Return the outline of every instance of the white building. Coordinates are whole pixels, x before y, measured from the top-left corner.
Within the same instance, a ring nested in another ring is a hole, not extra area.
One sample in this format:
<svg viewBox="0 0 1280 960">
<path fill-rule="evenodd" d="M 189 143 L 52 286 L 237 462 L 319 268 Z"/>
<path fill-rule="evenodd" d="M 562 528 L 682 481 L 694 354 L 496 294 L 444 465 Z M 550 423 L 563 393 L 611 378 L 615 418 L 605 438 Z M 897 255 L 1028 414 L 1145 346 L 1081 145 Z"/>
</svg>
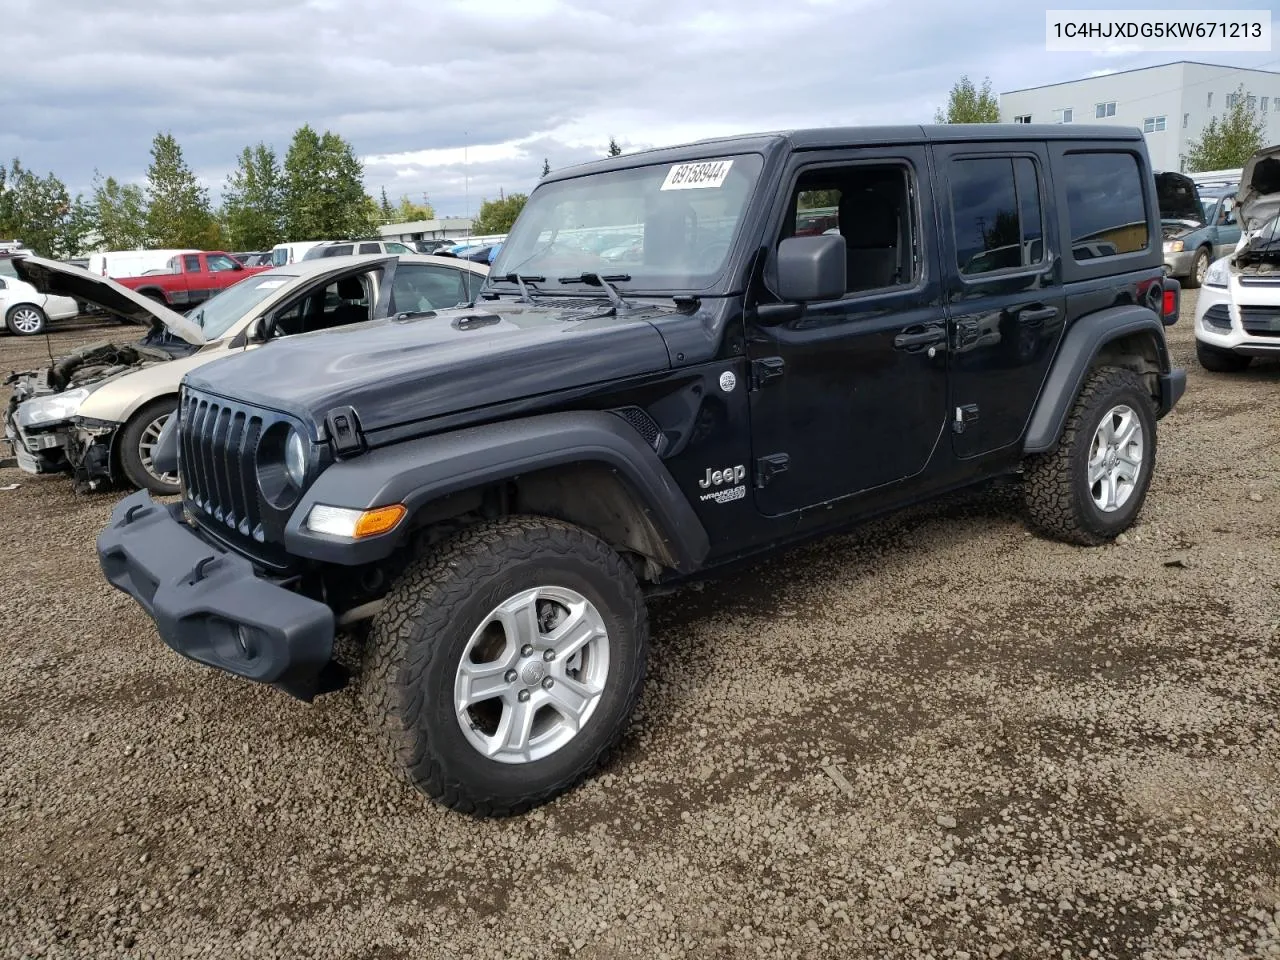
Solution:
<svg viewBox="0 0 1280 960">
<path fill-rule="evenodd" d="M 464 238 L 471 236 L 472 220 L 468 218 L 443 218 L 437 219 L 388 224 L 378 227 L 379 237 L 385 241 L 403 241 Z"/>
<path fill-rule="evenodd" d="M 1264 123 L 1264 143 L 1280 142 L 1280 72 L 1183 61 L 1002 93 L 999 98 L 1001 122 L 1100 123 L 1137 127 L 1144 131 L 1153 166 L 1158 170 L 1184 170 L 1187 143 L 1196 140 L 1211 117 L 1221 117 L 1242 85 L 1248 101 L 1257 108 Z"/>
</svg>

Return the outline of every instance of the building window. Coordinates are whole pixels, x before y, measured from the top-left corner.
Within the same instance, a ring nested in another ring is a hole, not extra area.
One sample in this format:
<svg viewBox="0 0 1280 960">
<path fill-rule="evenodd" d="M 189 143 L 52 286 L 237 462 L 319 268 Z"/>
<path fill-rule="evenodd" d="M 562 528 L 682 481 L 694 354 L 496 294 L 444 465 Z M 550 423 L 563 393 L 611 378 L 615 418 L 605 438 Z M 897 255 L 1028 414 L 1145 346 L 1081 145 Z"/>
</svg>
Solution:
<svg viewBox="0 0 1280 960">
<path fill-rule="evenodd" d="M 1144 133 L 1148 133 L 1161 132 L 1166 130 L 1166 116 L 1158 116 L 1156 117 L 1148 117 L 1144 119 Z"/>
<path fill-rule="evenodd" d="M 1261 98 L 1261 103 L 1260 112 L 1264 114 L 1268 112 L 1269 102 L 1269 98 L 1265 96 Z"/>
<path fill-rule="evenodd" d="M 1273 108 L 1275 112 L 1280 112 L 1280 97 L 1274 97 L 1273 100 Z"/>
<path fill-rule="evenodd" d="M 1228 110 L 1233 109 L 1239 103 L 1240 97 L 1240 93 L 1228 93 L 1226 99 L 1226 106 Z"/>
<path fill-rule="evenodd" d="M 1254 112 L 1257 108 L 1257 97 L 1251 94 L 1246 96 L 1246 107 L 1250 113 Z"/>
<path fill-rule="evenodd" d="M 1102 119 L 1115 116 L 1116 110 L 1116 105 L 1115 101 L 1110 101 L 1096 104 L 1095 109 L 1095 119 Z"/>
<path fill-rule="evenodd" d="M 1207 108 L 1212 108 L 1213 102 L 1213 93 L 1208 91 L 1207 96 L 1206 104 Z"/>
<path fill-rule="evenodd" d="M 1184 113 L 1182 121 L 1182 125 L 1183 129 L 1187 128 L 1189 124 L 1189 113 Z"/>
<path fill-rule="evenodd" d="M 1019 115 L 1014 117 L 1014 122 L 1016 123 L 1027 124 L 1031 123 L 1031 114 L 1025 115 Z"/>
<path fill-rule="evenodd" d="M 1064 108 L 1062 111 L 1062 123 L 1073 123 L 1073 108 Z"/>
</svg>

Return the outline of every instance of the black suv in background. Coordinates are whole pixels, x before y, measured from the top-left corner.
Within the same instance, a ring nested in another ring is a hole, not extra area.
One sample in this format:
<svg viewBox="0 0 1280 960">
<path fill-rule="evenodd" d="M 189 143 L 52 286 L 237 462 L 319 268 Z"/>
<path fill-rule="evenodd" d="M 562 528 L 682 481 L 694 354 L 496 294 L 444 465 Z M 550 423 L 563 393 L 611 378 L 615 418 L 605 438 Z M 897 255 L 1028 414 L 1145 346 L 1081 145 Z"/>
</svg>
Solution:
<svg viewBox="0 0 1280 960">
<path fill-rule="evenodd" d="M 381 742 L 419 788 L 453 808 L 488 815 L 524 811 L 579 782 L 617 740 L 641 690 L 649 639 L 645 592 L 821 531 L 1020 470 L 1030 522 L 1047 535 L 1082 545 L 1106 543 L 1135 521 L 1156 461 L 1157 422 L 1183 394 L 1185 373 L 1171 366 L 1162 325 L 1177 318 L 1178 285 L 1162 277 L 1161 227 L 1152 174 L 1141 132 L 1100 127 L 1028 125 L 807 130 L 720 140 L 614 158 L 548 175 L 534 191 L 474 303 L 450 310 L 401 313 L 359 328 L 293 337 L 189 373 L 163 445 L 182 475 L 183 502 L 166 506 L 139 492 L 119 504 L 98 545 L 105 576 L 144 605 L 168 645 L 192 659 L 309 698 L 348 679 L 334 657 L 335 631 L 355 631 L 364 643 L 357 683 Z M 260 318 L 265 341 L 277 318 Z M 394 298 L 394 277 L 376 295 Z"/>
</svg>

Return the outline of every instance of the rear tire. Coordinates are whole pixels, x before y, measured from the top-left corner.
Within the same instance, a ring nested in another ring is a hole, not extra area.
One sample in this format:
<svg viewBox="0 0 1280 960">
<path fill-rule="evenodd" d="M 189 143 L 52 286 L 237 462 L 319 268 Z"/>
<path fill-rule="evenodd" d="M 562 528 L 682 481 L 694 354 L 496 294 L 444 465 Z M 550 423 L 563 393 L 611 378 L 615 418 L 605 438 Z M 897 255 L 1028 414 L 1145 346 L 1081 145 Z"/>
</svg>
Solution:
<svg viewBox="0 0 1280 960">
<path fill-rule="evenodd" d="M 1204 369 L 1212 372 L 1225 373 L 1233 373 L 1242 371 L 1250 365 L 1251 358 L 1209 345 L 1197 340 L 1196 345 L 1197 360 Z"/>
<path fill-rule="evenodd" d="M 587 531 L 556 520 L 525 515 L 469 527 L 408 568 L 393 587 L 371 628 L 358 690 L 382 753 L 402 768 L 415 788 L 452 809 L 484 817 L 520 814 L 567 791 L 588 776 L 617 743 L 641 693 L 648 648 L 647 613 L 634 573 L 615 551 Z"/>
<path fill-rule="evenodd" d="M 121 470 L 129 481 L 136 487 L 161 496 L 175 495 L 181 490 L 176 476 L 156 473 L 151 463 L 155 444 L 160 430 L 177 409 L 177 398 L 169 397 L 151 402 L 136 413 L 119 433 L 119 454 Z"/>
<path fill-rule="evenodd" d="M 1093 369 L 1070 412 L 1057 447 L 1051 452 L 1030 457 L 1025 464 L 1025 503 L 1032 524 L 1044 534 L 1065 542 L 1089 546 L 1107 543 L 1133 524 L 1141 509 L 1152 477 L 1156 456 L 1156 420 L 1152 400 L 1141 377 L 1129 370 L 1113 366 Z"/>
<path fill-rule="evenodd" d="M 1195 289 L 1200 287 L 1210 264 L 1210 253 L 1207 248 L 1202 247 L 1197 250 L 1190 267 L 1185 286 L 1189 289 Z"/>
<path fill-rule="evenodd" d="M 43 309 L 36 305 L 28 303 L 20 303 L 11 308 L 6 315 L 6 326 L 11 333 L 17 336 L 32 336 L 41 334 L 47 329 L 48 319 Z"/>
</svg>

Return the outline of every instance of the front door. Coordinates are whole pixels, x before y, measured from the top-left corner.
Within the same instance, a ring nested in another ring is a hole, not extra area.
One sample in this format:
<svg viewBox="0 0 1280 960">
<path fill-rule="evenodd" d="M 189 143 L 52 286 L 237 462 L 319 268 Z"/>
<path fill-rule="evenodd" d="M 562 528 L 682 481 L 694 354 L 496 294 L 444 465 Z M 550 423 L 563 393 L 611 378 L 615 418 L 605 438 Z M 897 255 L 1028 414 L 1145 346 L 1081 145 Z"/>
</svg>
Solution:
<svg viewBox="0 0 1280 960">
<path fill-rule="evenodd" d="M 1065 301 L 1054 229 L 1055 213 L 1045 174 L 1048 159 L 1043 144 L 1029 142 L 1010 145 L 957 144 L 935 147 L 943 241 L 942 263 L 951 322 L 951 401 L 952 443 L 956 456 L 964 460 L 1018 444 L 1051 362 L 1065 323 Z"/>
<path fill-rule="evenodd" d="M 778 325 L 764 325 L 749 312 L 747 332 L 752 374 L 751 411 L 756 503 L 762 514 L 780 515 L 900 481 L 924 470 L 937 447 L 947 420 L 945 328 L 927 160 L 924 146 L 833 151 L 795 157 L 768 237 L 773 250 L 788 236 L 840 232 L 847 243 L 847 290 L 840 299 L 809 305 L 801 317 Z"/>
</svg>

